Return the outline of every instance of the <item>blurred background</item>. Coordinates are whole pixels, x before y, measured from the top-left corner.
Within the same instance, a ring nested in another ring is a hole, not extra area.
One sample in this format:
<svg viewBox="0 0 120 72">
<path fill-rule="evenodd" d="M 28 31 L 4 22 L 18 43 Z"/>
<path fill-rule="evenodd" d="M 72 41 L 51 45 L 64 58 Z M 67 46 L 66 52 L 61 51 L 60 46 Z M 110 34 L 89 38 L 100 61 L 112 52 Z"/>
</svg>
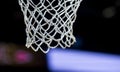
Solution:
<svg viewBox="0 0 120 72">
<path fill-rule="evenodd" d="M 19 5 L 18 4 L 18 0 L 2 0 L 0 6 L 0 68 L 1 72 L 9 71 L 11 70 L 15 71 L 19 70 L 20 71 L 24 71 L 45 72 L 96 72 L 120 72 L 120 36 L 119 32 L 120 16 L 120 0 L 83 0 L 80 7 L 79 8 L 77 13 L 77 17 L 76 21 L 73 26 L 74 34 L 76 38 L 77 42 L 71 47 L 64 50 L 60 48 L 49 50 L 51 51 L 47 54 L 43 54 L 40 50 L 37 52 L 35 52 L 31 49 L 29 49 L 24 46 L 26 42 L 26 36 L 25 29 L 24 18 Z"/>
</svg>

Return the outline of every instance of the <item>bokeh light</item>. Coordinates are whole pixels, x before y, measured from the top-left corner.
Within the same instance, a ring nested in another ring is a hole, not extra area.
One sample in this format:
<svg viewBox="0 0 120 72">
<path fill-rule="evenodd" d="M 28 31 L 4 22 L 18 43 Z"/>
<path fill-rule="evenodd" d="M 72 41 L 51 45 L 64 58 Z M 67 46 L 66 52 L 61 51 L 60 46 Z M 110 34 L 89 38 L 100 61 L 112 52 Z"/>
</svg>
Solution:
<svg viewBox="0 0 120 72">
<path fill-rule="evenodd" d="M 33 58 L 32 54 L 29 53 L 29 52 L 22 50 L 18 50 L 17 52 L 16 50 L 15 56 L 15 60 L 18 64 L 22 64 L 31 62 Z"/>
<path fill-rule="evenodd" d="M 116 12 L 115 7 L 108 7 L 104 9 L 103 12 L 103 16 L 106 18 L 113 18 L 111 17 L 115 16 Z"/>
</svg>

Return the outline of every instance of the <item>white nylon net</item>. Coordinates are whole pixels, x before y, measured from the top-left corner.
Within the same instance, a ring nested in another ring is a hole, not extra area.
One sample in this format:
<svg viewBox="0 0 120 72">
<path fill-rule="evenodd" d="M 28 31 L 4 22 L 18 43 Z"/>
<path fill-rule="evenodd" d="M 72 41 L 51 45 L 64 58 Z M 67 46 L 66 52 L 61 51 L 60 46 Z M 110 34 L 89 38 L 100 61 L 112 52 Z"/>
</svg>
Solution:
<svg viewBox="0 0 120 72">
<path fill-rule="evenodd" d="M 31 47 L 34 51 L 38 51 L 40 49 L 45 53 L 47 53 L 48 52 L 50 48 L 55 48 L 59 46 L 63 48 L 69 47 L 76 42 L 75 37 L 73 35 L 73 24 L 76 19 L 76 13 L 79 6 L 81 2 L 81 0 L 19 0 L 19 4 L 24 15 L 24 19 L 26 26 L 26 32 L 27 36 L 26 43 L 26 47 Z"/>
</svg>

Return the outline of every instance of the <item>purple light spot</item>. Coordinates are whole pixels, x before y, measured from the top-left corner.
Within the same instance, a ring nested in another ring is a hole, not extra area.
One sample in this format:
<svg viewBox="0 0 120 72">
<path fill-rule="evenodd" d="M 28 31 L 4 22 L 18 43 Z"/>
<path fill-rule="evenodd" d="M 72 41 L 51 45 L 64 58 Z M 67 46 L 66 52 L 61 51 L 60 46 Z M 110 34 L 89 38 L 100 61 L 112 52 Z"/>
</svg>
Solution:
<svg viewBox="0 0 120 72">
<path fill-rule="evenodd" d="M 20 64 L 28 63 L 32 61 L 32 55 L 28 52 L 22 50 L 18 50 L 15 54 L 15 61 Z"/>
</svg>

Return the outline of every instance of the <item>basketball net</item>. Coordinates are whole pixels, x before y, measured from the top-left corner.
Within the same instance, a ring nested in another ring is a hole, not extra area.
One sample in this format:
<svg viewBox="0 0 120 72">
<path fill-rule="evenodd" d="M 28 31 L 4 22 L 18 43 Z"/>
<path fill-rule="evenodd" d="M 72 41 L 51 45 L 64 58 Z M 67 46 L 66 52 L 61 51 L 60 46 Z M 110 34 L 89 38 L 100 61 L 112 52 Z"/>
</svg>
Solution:
<svg viewBox="0 0 120 72">
<path fill-rule="evenodd" d="M 26 25 L 26 33 L 27 37 L 26 42 L 26 46 L 27 48 L 31 48 L 35 51 L 38 51 L 39 49 L 43 52 L 47 54 L 50 49 L 50 48 L 63 47 L 61 48 L 71 47 L 76 41 L 76 40 L 73 34 L 73 23 L 74 23 L 76 19 L 76 15 L 79 5 L 80 7 L 81 0 L 19 0 L 19 4 L 23 13 L 24 17 L 24 21 Z"/>
</svg>

